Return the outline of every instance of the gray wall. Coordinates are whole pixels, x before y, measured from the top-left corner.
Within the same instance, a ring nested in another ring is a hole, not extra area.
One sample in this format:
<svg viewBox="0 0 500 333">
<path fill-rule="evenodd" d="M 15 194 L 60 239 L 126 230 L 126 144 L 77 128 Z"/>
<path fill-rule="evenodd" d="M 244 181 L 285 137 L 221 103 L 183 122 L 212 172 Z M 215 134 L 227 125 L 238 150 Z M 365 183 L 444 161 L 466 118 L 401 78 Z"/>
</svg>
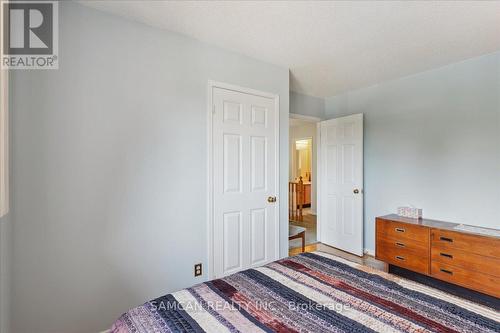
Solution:
<svg viewBox="0 0 500 333">
<path fill-rule="evenodd" d="M 325 99 L 302 94 L 290 91 L 290 113 L 298 114 L 315 117 L 323 119 L 325 115 Z"/>
<path fill-rule="evenodd" d="M 398 206 L 412 204 L 423 209 L 425 217 L 447 220 L 482 226 L 500 228 L 499 208 L 500 200 L 500 53 L 495 53 L 448 66 L 326 99 L 326 119 L 357 113 L 365 113 L 365 154 L 364 158 L 365 186 L 365 248 L 374 250 L 374 220 L 376 216 L 394 212 Z"/>
<path fill-rule="evenodd" d="M 202 281 L 207 277 L 193 278 L 193 265 L 201 261 L 207 268 L 207 200 L 206 191 L 207 81 L 211 79 L 278 94 L 280 98 L 280 153 L 282 194 L 287 192 L 288 161 L 289 70 L 225 51 L 173 33 L 162 31 L 71 3 L 60 3 L 60 69 L 52 71 L 16 71 L 13 76 L 12 89 L 13 147 L 12 151 L 14 236 L 13 261 L 13 325 L 15 333 L 72 332 L 97 332 L 107 328 L 122 312 L 147 300 Z M 287 253 L 287 201 L 280 202 L 281 222 L 281 255 Z"/>
<path fill-rule="evenodd" d="M 12 231 L 12 225 L 10 215 L 8 214 L 1 218 L 0 219 L 0 333 L 6 333 L 10 332 L 11 298 L 11 265 L 12 253 L 11 249 Z"/>
</svg>

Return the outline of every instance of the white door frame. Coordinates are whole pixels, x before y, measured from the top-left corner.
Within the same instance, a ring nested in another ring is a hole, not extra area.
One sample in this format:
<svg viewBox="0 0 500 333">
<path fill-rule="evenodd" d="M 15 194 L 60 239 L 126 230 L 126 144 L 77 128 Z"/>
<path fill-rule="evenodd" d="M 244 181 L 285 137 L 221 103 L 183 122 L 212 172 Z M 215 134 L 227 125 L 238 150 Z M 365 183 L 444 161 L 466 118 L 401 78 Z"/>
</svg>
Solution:
<svg viewBox="0 0 500 333">
<path fill-rule="evenodd" d="M 207 121 L 208 125 L 207 138 L 208 157 L 207 155 L 208 170 L 207 175 L 207 199 L 208 203 L 207 207 L 208 249 L 208 264 L 207 271 L 209 280 L 214 278 L 214 247 L 213 241 L 214 237 L 213 230 L 214 226 L 213 209 L 214 202 L 213 197 L 213 113 L 213 92 L 214 88 L 218 88 L 274 99 L 276 112 L 275 131 L 275 149 L 276 153 L 275 164 L 275 187 L 274 191 L 278 200 L 277 201 L 275 218 L 277 221 L 275 228 L 275 252 L 277 255 L 276 260 L 280 257 L 279 253 L 280 237 L 280 195 L 279 191 L 280 185 L 280 163 L 279 132 L 280 120 L 279 95 L 256 90 L 226 83 L 209 80 L 207 92 Z"/>
<path fill-rule="evenodd" d="M 9 74 L 7 70 L 0 70 L 0 145 L 0 218 L 9 212 Z"/>
<path fill-rule="evenodd" d="M 317 181 L 316 196 L 316 213 L 317 211 L 316 220 L 316 233 L 317 243 L 321 243 L 321 198 L 320 200 L 322 190 L 321 183 L 322 179 L 321 178 L 321 123 L 320 121 L 316 123 L 317 133 L 317 140 L 316 147 L 317 151 L 316 172 Z"/>
<path fill-rule="evenodd" d="M 318 138 L 316 148 L 317 146 L 317 162 L 316 166 L 317 182 L 317 201 L 316 205 L 317 213 L 317 221 L 316 219 L 317 227 L 317 240 L 320 244 L 321 242 L 321 201 L 320 197 L 322 192 L 321 165 L 322 154 L 321 153 L 322 149 L 321 144 L 321 119 L 317 124 L 317 134 Z M 362 216 L 363 224 L 363 253 L 367 252 L 364 246 L 364 201 L 363 203 L 363 212 Z M 362 186 L 364 190 L 364 178 Z M 330 119 L 324 119 L 327 120 L 336 119 L 332 118 Z M 364 177 L 364 168 L 363 170 L 363 179 Z M 364 155 L 364 147 L 363 149 L 363 157 Z M 362 194 L 364 191 L 362 189 Z"/>
<path fill-rule="evenodd" d="M 295 119 L 299 119 L 305 121 L 313 123 L 316 123 L 322 121 L 322 119 L 318 117 L 310 116 L 299 114 L 293 113 L 289 113 L 289 118 Z"/>
</svg>

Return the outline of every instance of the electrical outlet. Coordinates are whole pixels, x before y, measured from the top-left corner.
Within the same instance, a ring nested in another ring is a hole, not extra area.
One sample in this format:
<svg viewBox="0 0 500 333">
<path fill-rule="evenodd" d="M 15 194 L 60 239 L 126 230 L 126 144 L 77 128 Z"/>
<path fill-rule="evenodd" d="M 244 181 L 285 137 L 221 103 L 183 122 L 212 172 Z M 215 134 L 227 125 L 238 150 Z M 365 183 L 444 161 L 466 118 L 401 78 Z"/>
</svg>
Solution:
<svg viewBox="0 0 500 333">
<path fill-rule="evenodd" d="M 199 264 L 195 264 L 194 267 L 194 275 L 195 277 L 203 275 L 202 274 L 202 265 L 200 262 Z"/>
</svg>

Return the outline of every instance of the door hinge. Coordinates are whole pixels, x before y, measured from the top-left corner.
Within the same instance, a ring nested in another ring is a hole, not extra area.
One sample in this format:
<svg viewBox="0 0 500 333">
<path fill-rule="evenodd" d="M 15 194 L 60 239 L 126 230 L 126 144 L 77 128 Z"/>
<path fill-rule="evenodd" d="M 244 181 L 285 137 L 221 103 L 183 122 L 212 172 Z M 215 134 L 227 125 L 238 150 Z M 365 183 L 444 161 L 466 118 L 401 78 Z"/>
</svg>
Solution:
<svg viewBox="0 0 500 333">
<path fill-rule="evenodd" d="M 215 114 L 215 105 L 212 105 L 212 114 Z"/>
</svg>

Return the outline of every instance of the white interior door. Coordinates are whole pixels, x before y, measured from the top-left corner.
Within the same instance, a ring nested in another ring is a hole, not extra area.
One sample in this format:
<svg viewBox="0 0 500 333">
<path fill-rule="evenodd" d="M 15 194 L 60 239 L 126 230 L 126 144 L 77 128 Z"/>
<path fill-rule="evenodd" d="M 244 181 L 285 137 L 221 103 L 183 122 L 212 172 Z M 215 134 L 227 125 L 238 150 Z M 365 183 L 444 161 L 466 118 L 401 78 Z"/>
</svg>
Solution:
<svg viewBox="0 0 500 333">
<path fill-rule="evenodd" d="M 363 255 L 363 114 L 354 115 L 320 122 L 320 136 L 321 144 L 320 151 L 320 192 L 319 196 L 320 210 L 320 232 L 321 242 L 339 249 L 361 256 Z"/>
<path fill-rule="evenodd" d="M 212 134 L 213 150 L 213 260 L 215 277 L 221 277 L 245 269 L 263 264 L 278 259 L 278 225 L 278 203 L 271 200 L 277 196 L 278 174 L 277 162 L 278 112 L 274 98 L 214 87 L 212 91 L 213 111 L 213 130 Z"/>
</svg>

